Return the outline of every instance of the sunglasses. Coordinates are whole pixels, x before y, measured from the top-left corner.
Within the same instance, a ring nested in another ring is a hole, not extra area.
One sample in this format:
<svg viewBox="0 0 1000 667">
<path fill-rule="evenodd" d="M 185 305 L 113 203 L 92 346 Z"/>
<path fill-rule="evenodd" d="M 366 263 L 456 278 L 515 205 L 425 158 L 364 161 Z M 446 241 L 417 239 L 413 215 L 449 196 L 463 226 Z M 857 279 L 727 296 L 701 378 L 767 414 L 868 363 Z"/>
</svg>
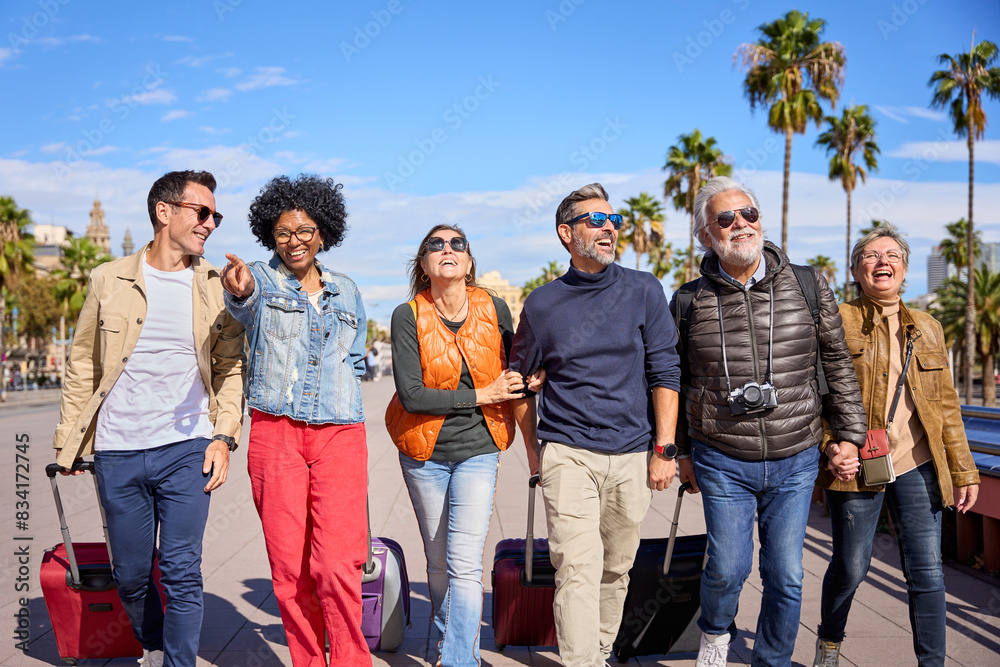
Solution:
<svg viewBox="0 0 1000 667">
<path fill-rule="evenodd" d="M 759 213 L 758 209 L 752 206 L 746 206 L 738 209 L 723 211 L 717 214 L 716 218 L 716 222 L 721 229 L 729 228 L 735 221 L 737 212 L 746 222 L 751 224 L 756 223 L 759 219 Z"/>
<path fill-rule="evenodd" d="M 439 252 L 443 250 L 446 243 L 450 246 L 453 251 L 458 252 L 465 252 L 468 248 L 468 243 L 467 239 L 461 236 L 456 236 L 447 241 L 440 237 L 433 237 L 427 241 L 427 249 L 431 252 Z"/>
<path fill-rule="evenodd" d="M 623 216 L 619 214 L 608 214 L 601 212 L 591 212 L 580 215 L 570 220 L 565 224 L 573 224 L 579 221 L 586 219 L 589 226 L 593 228 L 603 228 L 607 221 L 610 221 L 615 230 L 620 230 L 623 223 Z"/>
<path fill-rule="evenodd" d="M 208 206 L 193 203 L 185 202 L 166 201 L 165 203 L 174 206 L 191 209 L 196 211 L 199 222 L 205 222 L 210 215 L 213 219 L 216 227 L 220 226 L 223 216 L 222 214 L 211 210 Z"/>
</svg>

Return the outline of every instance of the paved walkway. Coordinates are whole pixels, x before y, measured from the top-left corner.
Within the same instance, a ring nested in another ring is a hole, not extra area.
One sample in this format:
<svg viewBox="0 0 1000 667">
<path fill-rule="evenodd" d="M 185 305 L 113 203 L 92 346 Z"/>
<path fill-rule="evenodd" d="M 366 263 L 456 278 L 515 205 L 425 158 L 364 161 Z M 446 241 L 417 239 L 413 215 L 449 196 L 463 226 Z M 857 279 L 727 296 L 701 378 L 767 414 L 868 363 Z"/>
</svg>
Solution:
<svg viewBox="0 0 1000 667">
<path fill-rule="evenodd" d="M 0 665 L 20 667 L 61 664 L 38 583 L 38 570 L 43 550 L 61 541 L 44 466 L 52 460 L 51 433 L 58 416 L 55 404 L 0 409 L 0 434 L 5 480 L 0 500 L 0 614 L 4 639 L 0 647 Z M 228 483 L 214 494 L 206 538 L 203 568 L 207 605 L 198 665 L 253 667 L 291 664 L 272 591 L 260 523 L 251 501 L 244 446 L 236 452 Z M 424 560 L 418 531 L 393 448 L 382 424 L 382 415 L 394 388 L 390 378 L 365 385 L 365 404 L 369 420 L 369 462 L 373 532 L 396 539 L 404 546 L 412 587 L 412 626 L 399 652 L 375 654 L 374 665 L 428 665 L 437 640 L 430 625 Z M 869 579 L 859 590 L 850 620 L 842 665 L 913 665 L 906 596 L 894 541 L 880 534 Z M 1000 589 L 996 580 L 950 566 L 945 568 L 948 591 L 948 665 L 1000 665 Z M 484 666 L 559 666 L 555 650 L 508 647 L 502 653 L 495 650 L 489 623 L 490 596 L 489 565 L 497 540 L 524 535 L 526 510 L 526 462 L 520 441 L 503 458 L 487 551 L 486 600 L 482 641 Z M 821 581 L 830 551 L 829 522 L 818 505 L 810 517 L 804 560 L 804 603 L 793 664 L 811 665 L 817 624 Z M 100 541 L 102 537 L 93 487 L 88 479 L 62 480 L 63 498 L 75 541 Z M 15 530 L 15 435 L 29 433 L 31 458 L 30 523 L 28 531 Z M 731 653 L 731 664 L 747 664 L 760 600 L 761 583 L 755 570 L 746 584 L 737 621 L 740 633 Z M 644 536 L 666 536 L 676 492 L 657 493 L 643 527 Z M 32 537 L 29 592 L 16 593 L 18 564 L 14 555 L 14 533 Z M 13 637 L 20 596 L 27 597 L 31 635 L 28 654 L 15 650 Z M 699 496 L 688 496 L 681 519 L 680 534 L 697 534 L 705 530 Z M 632 665 L 695 665 L 693 652 L 633 660 Z M 132 659 L 80 662 L 83 666 L 136 664 Z M 535 535 L 546 534 L 541 516 L 536 518 Z"/>
</svg>

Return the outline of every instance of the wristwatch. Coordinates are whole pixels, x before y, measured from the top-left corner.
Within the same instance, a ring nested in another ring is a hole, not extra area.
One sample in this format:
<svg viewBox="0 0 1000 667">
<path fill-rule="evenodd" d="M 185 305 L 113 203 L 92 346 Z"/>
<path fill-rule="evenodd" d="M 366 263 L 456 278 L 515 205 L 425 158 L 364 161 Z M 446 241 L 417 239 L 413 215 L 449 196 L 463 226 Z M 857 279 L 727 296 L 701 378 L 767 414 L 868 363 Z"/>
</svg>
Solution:
<svg viewBox="0 0 1000 667">
<path fill-rule="evenodd" d="M 678 450 L 677 445 L 673 443 L 668 443 L 664 445 L 654 444 L 654 452 L 672 461 L 677 456 Z"/>
<path fill-rule="evenodd" d="M 225 443 L 228 447 L 230 452 L 234 451 L 238 448 L 238 443 L 234 437 L 222 434 L 215 434 L 212 441 L 219 440 Z"/>
</svg>

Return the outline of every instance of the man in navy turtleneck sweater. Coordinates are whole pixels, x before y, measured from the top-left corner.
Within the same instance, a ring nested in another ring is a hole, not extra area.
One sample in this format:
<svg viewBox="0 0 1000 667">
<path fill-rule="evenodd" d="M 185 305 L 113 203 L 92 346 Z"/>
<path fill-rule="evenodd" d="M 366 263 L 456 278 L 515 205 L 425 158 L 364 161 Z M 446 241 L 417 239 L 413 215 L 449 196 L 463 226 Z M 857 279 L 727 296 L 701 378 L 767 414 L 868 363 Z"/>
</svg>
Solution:
<svg viewBox="0 0 1000 667">
<path fill-rule="evenodd" d="M 537 411 L 534 397 L 516 402 L 514 412 L 526 446 L 531 474 L 540 474 L 546 513 L 551 559 L 557 571 L 554 612 L 560 656 L 566 667 L 604 666 L 618 631 L 631 568 L 639 542 L 639 528 L 651 501 L 651 490 L 667 489 L 674 477 L 676 448 L 673 441 L 677 415 L 680 376 L 676 329 L 661 284 L 651 273 L 632 271 L 613 262 L 622 217 L 615 215 L 602 185 L 594 183 L 572 193 L 560 204 L 556 214 L 557 233 L 573 262 L 564 276 L 533 291 L 525 302 L 511 352 L 510 368 L 525 375 L 542 368 L 547 374 Z"/>
</svg>

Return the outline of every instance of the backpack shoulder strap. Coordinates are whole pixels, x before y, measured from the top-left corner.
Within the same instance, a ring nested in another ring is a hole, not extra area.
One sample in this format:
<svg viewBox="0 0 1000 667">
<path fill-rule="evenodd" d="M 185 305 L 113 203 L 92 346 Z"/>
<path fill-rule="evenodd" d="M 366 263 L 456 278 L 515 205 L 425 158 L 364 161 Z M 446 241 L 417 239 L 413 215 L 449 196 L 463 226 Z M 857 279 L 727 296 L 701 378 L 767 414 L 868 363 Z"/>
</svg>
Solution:
<svg viewBox="0 0 1000 667">
<path fill-rule="evenodd" d="M 820 321 L 819 291 L 817 283 L 817 277 L 814 269 L 810 266 L 790 264 L 810 311 L 815 325 L 817 342 L 816 374 L 821 397 L 829 394 L 829 388 L 826 379 L 820 355 L 819 327 Z"/>
<path fill-rule="evenodd" d="M 701 283 L 700 277 L 682 285 L 677 291 L 676 296 L 676 322 L 678 327 L 679 335 L 682 344 L 686 345 L 690 324 L 690 319 L 693 307 L 693 301 L 696 294 Z"/>
</svg>

